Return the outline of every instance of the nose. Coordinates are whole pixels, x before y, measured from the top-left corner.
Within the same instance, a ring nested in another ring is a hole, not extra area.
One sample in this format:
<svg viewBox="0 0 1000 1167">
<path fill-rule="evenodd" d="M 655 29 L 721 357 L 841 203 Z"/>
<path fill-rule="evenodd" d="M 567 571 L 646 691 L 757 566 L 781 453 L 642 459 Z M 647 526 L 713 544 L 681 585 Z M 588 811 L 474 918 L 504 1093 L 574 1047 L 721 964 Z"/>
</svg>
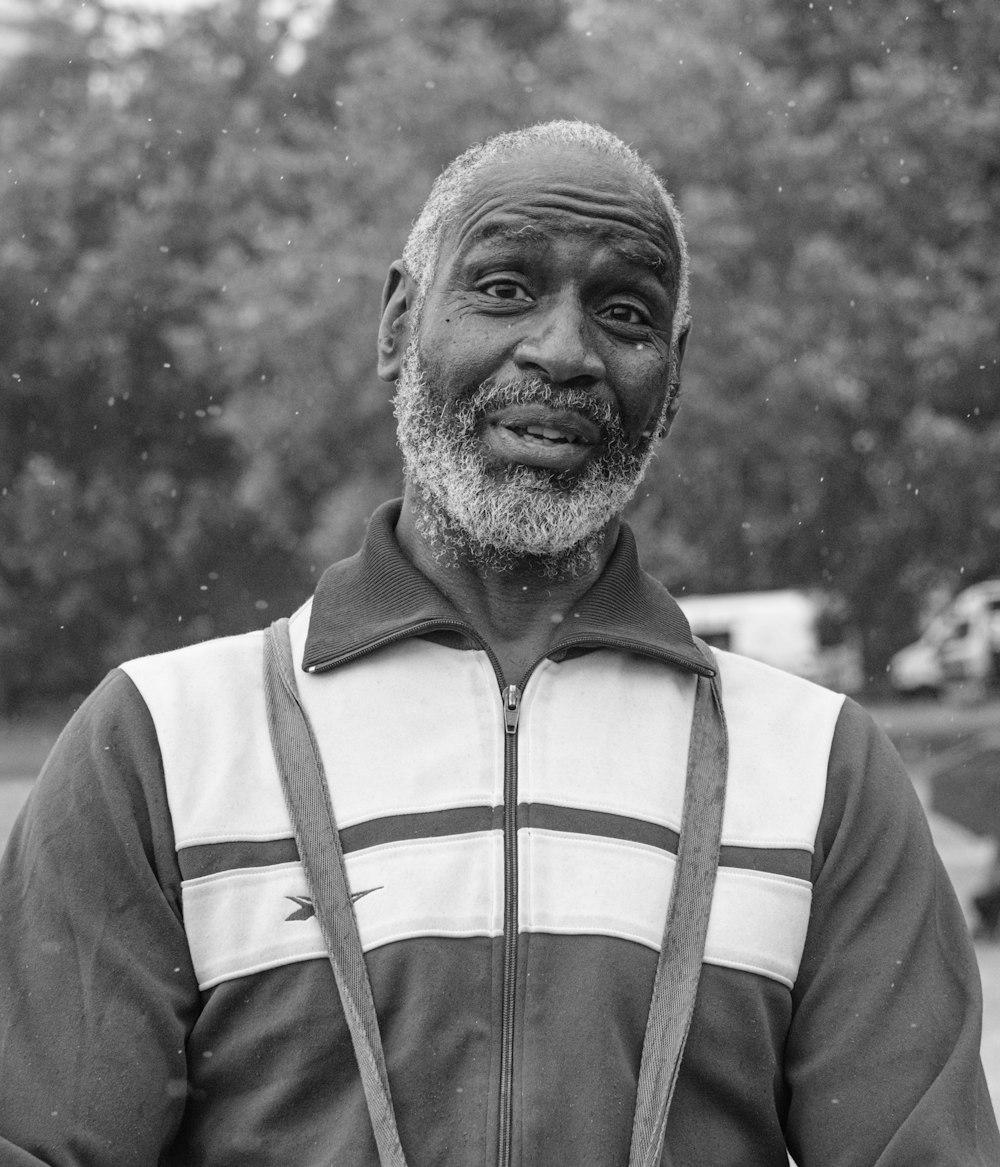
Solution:
<svg viewBox="0 0 1000 1167">
<path fill-rule="evenodd" d="M 513 353 L 514 363 L 523 371 L 538 374 L 551 383 L 569 388 L 588 389 L 605 377 L 604 362 L 595 345 L 593 326 L 577 296 L 568 290 L 548 303 L 536 305 L 534 311 L 524 317 L 526 328 Z"/>
</svg>

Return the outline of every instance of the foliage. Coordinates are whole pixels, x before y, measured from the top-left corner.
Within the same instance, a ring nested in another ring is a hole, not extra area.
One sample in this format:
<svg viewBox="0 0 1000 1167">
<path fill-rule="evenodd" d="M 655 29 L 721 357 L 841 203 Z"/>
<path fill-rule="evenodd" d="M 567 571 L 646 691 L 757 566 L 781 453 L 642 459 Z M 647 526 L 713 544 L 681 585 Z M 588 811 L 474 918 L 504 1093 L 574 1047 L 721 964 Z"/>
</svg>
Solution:
<svg viewBox="0 0 1000 1167">
<path fill-rule="evenodd" d="M 42 0 L 29 49 L 0 74 L 3 215 L 0 219 L 0 429 L 0 705 L 90 687 L 105 668 L 130 655 L 252 626 L 298 603 L 326 562 L 355 548 L 370 509 L 399 486 L 388 390 L 373 377 L 374 331 L 383 276 L 437 171 L 468 143 L 492 132 L 552 115 L 595 119 L 629 139 L 661 170 L 684 209 L 693 256 L 694 333 L 686 364 L 684 408 L 633 513 L 649 565 L 676 590 L 718 591 L 808 584 L 838 589 L 865 631 L 872 671 L 910 634 L 926 591 L 1000 572 L 1000 392 L 997 337 L 1000 318 L 1000 28 L 989 1 L 894 0 L 879 7 L 776 0 L 337 0 L 336 4 L 225 0 L 174 19 L 109 3 Z"/>
</svg>

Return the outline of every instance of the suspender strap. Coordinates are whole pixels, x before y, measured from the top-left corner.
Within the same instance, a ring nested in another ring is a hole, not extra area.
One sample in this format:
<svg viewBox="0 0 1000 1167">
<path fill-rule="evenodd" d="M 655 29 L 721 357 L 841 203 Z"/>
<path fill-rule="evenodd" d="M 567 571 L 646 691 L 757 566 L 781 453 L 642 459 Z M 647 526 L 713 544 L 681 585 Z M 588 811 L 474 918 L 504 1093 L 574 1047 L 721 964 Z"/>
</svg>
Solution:
<svg viewBox="0 0 1000 1167">
<path fill-rule="evenodd" d="M 678 856 L 669 907 L 656 972 L 641 1059 L 629 1167 L 660 1167 L 667 1117 L 693 1012 L 701 969 L 719 855 L 728 766 L 728 742 L 718 673 L 711 679 L 698 676 L 691 732 Z M 699 646 L 713 668 L 715 663 L 708 647 L 699 641 Z"/>
<path fill-rule="evenodd" d="M 718 676 L 697 679 L 678 856 L 664 934 L 659 954 L 640 1067 L 629 1167 L 658 1167 L 662 1158 L 667 1116 L 696 998 L 719 853 L 728 764 L 728 742 Z M 264 680 L 271 742 L 296 840 L 351 1035 L 382 1167 L 407 1167 L 396 1126 L 375 1008 L 345 872 L 343 854 L 317 744 L 298 696 L 286 619 L 275 622 L 265 633 Z M 708 648 L 699 643 L 708 661 L 715 666 Z"/>
<path fill-rule="evenodd" d="M 347 1020 L 376 1141 L 381 1167 L 406 1167 L 396 1125 L 374 1003 L 346 877 L 343 855 L 318 748 L 296 688 L 287 619 L 278 621 L 265 633 L 264 678 L 271 741 L 297 844 Z"/>
</svg>

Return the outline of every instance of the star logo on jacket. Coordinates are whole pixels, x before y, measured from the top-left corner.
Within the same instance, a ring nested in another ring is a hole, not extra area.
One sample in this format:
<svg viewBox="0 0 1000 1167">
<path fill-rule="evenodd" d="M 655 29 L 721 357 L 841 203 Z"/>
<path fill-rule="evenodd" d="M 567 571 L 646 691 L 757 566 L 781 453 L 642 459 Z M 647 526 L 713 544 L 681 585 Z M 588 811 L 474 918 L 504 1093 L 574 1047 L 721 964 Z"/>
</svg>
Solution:
<svg viewBox="0 0 1000 1167">
<path fill-rule="evenodd" d="M 283 897 L 297 905 L 295 910 L 285 917 L 286 922 L 293 921 L 301 921 L 309 919 L 315 916 L 315 908 L 311 898 L 303 896 L 286 896 Z"/>
<path fill-rule="evenodd" d="M 316 914 L 315 907 L 312 898 L 308 896 L 286 895 L 286 899 L 297 905 L 294 911 L 284 918 L 286 922 L 303 921 L 313 918 Z M 350 899 L 352 904 L 364 897 L 376 891 L 383 889 L 384 885 L 378 886 L 350 893 Z"/>
</svg>

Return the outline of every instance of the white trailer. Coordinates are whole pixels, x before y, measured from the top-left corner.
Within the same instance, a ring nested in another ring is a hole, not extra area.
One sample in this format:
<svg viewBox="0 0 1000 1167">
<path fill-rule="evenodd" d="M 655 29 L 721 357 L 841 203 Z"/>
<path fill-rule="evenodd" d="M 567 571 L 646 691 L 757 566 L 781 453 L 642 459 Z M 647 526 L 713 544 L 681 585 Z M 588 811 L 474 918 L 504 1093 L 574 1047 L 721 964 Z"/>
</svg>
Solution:
<svg viewBox="0 0 1000 1167">
<path fill-rule="evenodd" d="M 781 590 L 712 595 L 675 596 L 694 633 L 711 645 L 750 657 L 843 692 L 855 692 L 863 686 L 864 677 L 859 638 L 843 617 L 842 606 L 831 596 L 819 591 L 785 589 Z"/>
</svg>

